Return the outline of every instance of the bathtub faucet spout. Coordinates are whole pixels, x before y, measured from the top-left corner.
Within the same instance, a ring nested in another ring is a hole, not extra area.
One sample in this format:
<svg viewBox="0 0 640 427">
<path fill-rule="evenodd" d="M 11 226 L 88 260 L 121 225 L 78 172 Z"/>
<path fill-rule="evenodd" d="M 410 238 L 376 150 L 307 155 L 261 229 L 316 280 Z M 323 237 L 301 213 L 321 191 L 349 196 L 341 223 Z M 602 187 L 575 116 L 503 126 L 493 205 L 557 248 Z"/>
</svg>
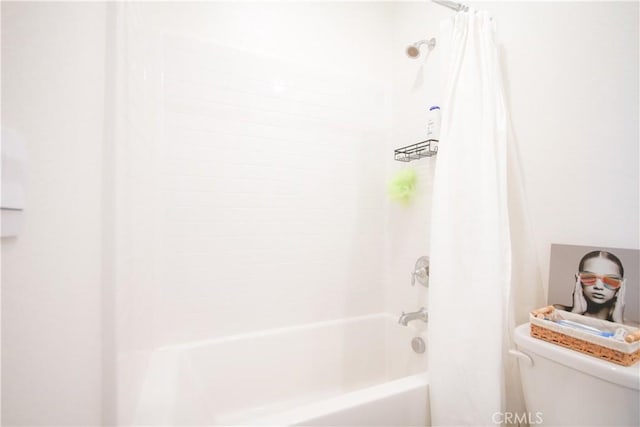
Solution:
<svg viewBox="0 0 640 427">
<path fill-rule="evenodd" d="M 402 325 L 407 326 L 409 321 L 416 320 L 421 320 L 427 323 L 428 321 L 428 313 L 423 306 L 419 311 L 406 313 L 403 312 L 398 321 L 398 323 Z"/>
</svg>

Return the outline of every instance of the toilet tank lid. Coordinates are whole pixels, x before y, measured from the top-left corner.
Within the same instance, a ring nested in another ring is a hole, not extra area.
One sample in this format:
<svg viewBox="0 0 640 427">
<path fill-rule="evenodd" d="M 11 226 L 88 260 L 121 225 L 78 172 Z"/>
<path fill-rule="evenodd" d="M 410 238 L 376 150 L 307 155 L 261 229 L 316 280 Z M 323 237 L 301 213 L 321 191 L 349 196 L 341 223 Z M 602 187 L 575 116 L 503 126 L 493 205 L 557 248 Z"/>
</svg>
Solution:
<svg viewBox="0 0 640 427">
<path fill-rule="evenodd" d="M 640 361 L 628 367 L 623 366 L 569 349 L 535 338 L 530 335 L 530 325 L 527 323 L 516 327 L 514 335 L 514 340 L 520 351 L 537 355 L 556 362 L 568 367 L 619 385 L 636 390 L 640 390 Z"/>
</svg>

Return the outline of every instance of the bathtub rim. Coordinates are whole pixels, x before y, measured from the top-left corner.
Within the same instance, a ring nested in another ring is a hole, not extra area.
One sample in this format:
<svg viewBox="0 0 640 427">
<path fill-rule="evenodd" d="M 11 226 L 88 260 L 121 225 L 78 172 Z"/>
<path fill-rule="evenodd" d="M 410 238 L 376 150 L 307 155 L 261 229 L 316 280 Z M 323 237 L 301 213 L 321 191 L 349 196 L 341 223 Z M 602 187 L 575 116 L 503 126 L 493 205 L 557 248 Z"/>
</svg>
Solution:
<svg viewBox="0 0 640 427">
<path fill-rule="evenodd" d="M 266 425 L 283 426 L 306 425 L 309 421 L 329 415 L 333 413 L 357 408 L 358 406 L 406 392 L 426 388 L 427 400 L 424 402 L 428 417 L 429 380 L 428 371 L 389 381 L 321 400 L 271 414 L 234 420 L 232 425 L 247 425 L 262 426 Z M 230 421 L 223 418 L 221 421 Z"/>
<path fill-rule="evenodd" d="M 379 319 L 396 322 L 398 316 L 387 312 L 378 312 L 364 315 L 334 319 L 288 326 L 267 329 L 224 336 L 213 338 L 209 338 L 168 345 L 160 346 L 151 351 L 157 352 L 183 350 L 189 350 L 203 347 L 211 345 L 216 345 L 236 341 L 266 337 L 280 334 L 310 330 L 358 322 L 366 320 Z M 426 327 L 415 327 L 414 323 L 404 327 L 412 329 L 414 333 L 421 335 L 426 334 Z"/>
</svg>

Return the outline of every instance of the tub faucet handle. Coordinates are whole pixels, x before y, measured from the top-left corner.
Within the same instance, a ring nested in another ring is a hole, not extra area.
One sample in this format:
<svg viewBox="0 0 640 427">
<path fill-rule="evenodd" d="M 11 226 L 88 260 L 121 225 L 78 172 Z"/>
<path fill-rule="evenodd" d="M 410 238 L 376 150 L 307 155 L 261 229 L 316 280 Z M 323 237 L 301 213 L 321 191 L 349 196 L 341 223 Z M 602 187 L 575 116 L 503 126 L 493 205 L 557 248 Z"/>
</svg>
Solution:
<svg viewBox="0 0 640 427">
<path fill-rule="evenodd" d="M 429 257 L 425 256 L 421 256 L 416 262 L 414 270 L 411 274 L 411 283 L 413 287 L 417 280 L 422 286 L 428 287 L 429 275 Z"/>
</svg>

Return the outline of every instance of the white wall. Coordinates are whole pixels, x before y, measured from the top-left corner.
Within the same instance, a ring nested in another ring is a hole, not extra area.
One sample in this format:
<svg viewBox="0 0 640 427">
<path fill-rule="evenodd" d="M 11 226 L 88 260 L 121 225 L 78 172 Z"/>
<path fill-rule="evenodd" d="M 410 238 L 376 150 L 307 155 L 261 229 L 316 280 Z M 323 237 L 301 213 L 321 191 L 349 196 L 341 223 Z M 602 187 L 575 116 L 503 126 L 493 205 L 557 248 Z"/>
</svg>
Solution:
<svg viewBox="0 0 640 427">
<path fill-rule="evenodd" d="M 541 273 L 546 287 L 551 242 L 629 248 L 639 248 L 640 201 L 638 112 L 639 102 L 638 4 L 631 2 L 473 2 L 474 7 L 490 11 L 495 17 L 505 62 L 508 93 L 523 171 L 529 212 L 532 223 Z M 404 56 L 404 48 L 415 41 L 438 35 L 440 20 L 453 16 L 450 10 L 428 3 L 406 3 L 397 4 L 394 16 L 393 59 L 394 71 L 393 134 L 388 150 L 424 139 L 428 106 L 439 102 L 444 78 L 437 46 L 427 60 L 412 60 Z M 390 205 L 387 245 L 389 268 L 386 308 L 391 312 L 416 309 L 425 296 L 423 290 L 410 288 L 408 272 L 418 256 L 428 252 L 430 200 L 434 159 L 408 163 L 419 172 L 420 192 L 413 207 L 405 209 Z M 388 160 L 389 174 L 404 166 Z"/>
<path fill-rule="evenodd" d="M 101 159 L 103 138 L 105 38 L 105 5 L 97 3 L 24 3 L 2 2 L 2 125 L 19 132 L 26 142 L 29 155 L 24 231 L 18 238 L 2 238 L 2 425 L 98 425 L 101 421 Z"/>
<path fill-rule="evenodd" d="M 539 253 L 544 273 L 548 273 L 549 243 L 564 243 L 629 248 L 640 247 L 639 107 L 640 103 L 638 80 L 639 71 L 638 2 L 567 3 L 527 3 L 521 7 L 505 4 L 496 5 L 495 15 L 500 25 L 500 36 L 504 45 L 514 125 L 518 136 L 533 221 L 539 240 Z M 537 30 L 537 24 L 544 24 L 544 31 Z M 525 31 L 523 22 L 528 22 L 529 30 Z"/>
</svg>

